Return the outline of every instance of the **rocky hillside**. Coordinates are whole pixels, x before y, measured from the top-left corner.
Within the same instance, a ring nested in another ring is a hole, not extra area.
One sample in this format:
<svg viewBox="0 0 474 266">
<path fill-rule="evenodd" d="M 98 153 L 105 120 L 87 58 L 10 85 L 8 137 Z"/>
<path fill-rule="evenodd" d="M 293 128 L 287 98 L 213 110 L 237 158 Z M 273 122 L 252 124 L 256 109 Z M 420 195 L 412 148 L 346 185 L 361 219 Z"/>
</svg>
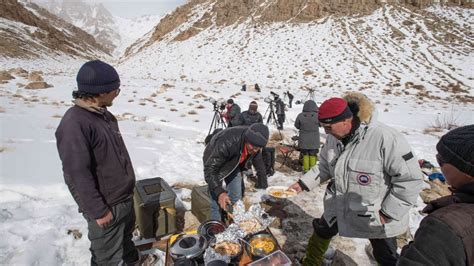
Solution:
<svg viewBox="0 0 474 266">
<path fill-rule="evenodd" d="M 0 5 L 0 56 L 8 58 L 26 59 L 51 58 L 64 55 L 77 58 L 100 58 L 108 56 L 107 50 L 96 42 L 94 38 L 82 30 L 53 15 L 44 9 L 32 3 L 20 3 L 16 0 L 1 0 Z"/>
<path fill-rule="evenodd" d="M 61 0 L 63 1 L 51 0 L 46 1 L 38 0 L 32 0 L 36 3 L 59 17 L 89 33 L 111 54 L 117 48 L 117 44 L 120 43 L 121 38 L 115 26 L 115 19 L 105 7 L 101 3 L 97 4 L 86 3 L 80 0 Z"/>
<path fill-rule="evenodd" d="M 337 0 L 333 1 L 311 0 L 279 0 L 275 1 L 261 0 L 192 0 L 190 1 L 162 19 L 160 24 L 156 27 L 154 33 L 145 45 L 146 46 L 156 41 L 162 40 L 167 34 L 183 25 L 187 22 L 189 23 L 189 18 L 193 19 L 193 23 L 173 38 L 178 41 L 185 40 L 214 25 L 219 27 L 232 25 L 236 23 L 241 23 L 249 20 L 257 24 L 278 22 L 305 23 L 311 22 L 324 17 L 332 15 L 342 16 L 356 14 L 368 14 L 381 7 L 385 2 L 392 3 L 403 3 L 408 7 L 415 7 L 422 8 L 440 1 L 426 0 L 407 0 L 403 1 L 393 0 L 382 1 L 374 0 L 363 0 L 347 1 Z M 440 0 L 448 5 L 458 5 L 466 7 L 472 7 L 474 0 Z M 131 47 L 129 52 L 133 51 L 133 47 Z M 139 46 L 144 44 L 136 44 Z"/>
<path fill-rule="evenodd" d="M 378 0 L 338 1 L 302 0 L 267 0 L 241 1 L 192 0 L 162 19 L 153 32 L 130 47 L 121 61 L 123 69 L 143 77 L 196 80 L 205 80 L 233 86 L 256 82 L 272 89 L 293 89 L 316 88 L 322 91 L 377 89 L 369 91 L 382 95 L 414 98 L 418 101 L 432 101 L 456 99 L 462 102 L 473 102 L 474 79 L 471 64 L 474 59 L 473 17 L 472 1 L 446 2 L 442 5 L 427 1 L 406 1 L 402 5 L 390 0 L 382 4 Z"/>
</svg>

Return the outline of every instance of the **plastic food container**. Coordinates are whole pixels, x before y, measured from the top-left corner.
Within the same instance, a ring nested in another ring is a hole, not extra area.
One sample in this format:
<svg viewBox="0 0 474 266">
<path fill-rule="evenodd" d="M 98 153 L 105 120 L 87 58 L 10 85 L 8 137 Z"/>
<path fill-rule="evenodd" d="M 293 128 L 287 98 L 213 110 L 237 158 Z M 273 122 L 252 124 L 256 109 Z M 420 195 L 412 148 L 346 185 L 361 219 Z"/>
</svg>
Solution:
<svg viewBox="0 0 474 266">
<path fill-rule="evenodd" d="M 258 260 L 248 264 L 248 266 L 288 266 L 292 265 L 291 260 L 280 250 L 278 250 Z"/>
</svg>

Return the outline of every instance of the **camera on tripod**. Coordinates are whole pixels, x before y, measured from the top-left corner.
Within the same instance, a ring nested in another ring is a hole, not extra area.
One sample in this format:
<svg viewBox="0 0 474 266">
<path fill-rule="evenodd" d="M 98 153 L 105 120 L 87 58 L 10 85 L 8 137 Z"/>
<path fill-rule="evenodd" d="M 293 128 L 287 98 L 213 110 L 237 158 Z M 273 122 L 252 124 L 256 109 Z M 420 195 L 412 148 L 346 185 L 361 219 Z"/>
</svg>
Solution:
<svg viewBox="0 0 474 266">
<path fill-rule="evenodd" d="M 212 104 L 213 104 L 215 110 L 221 109 L 219 110 L 224 110 L 226 106 L 226 103 L 221 101 L 219 101 L 211 97 L 207 100 Z"/>
<path fill-rule="evenodd" d="M 275 100 L 279 98 L 279 95 L 278 94 L 273 92 L 274 91 L 270 91 L 271 95 L 274 97 L 274 101 Z"/>
</svg>

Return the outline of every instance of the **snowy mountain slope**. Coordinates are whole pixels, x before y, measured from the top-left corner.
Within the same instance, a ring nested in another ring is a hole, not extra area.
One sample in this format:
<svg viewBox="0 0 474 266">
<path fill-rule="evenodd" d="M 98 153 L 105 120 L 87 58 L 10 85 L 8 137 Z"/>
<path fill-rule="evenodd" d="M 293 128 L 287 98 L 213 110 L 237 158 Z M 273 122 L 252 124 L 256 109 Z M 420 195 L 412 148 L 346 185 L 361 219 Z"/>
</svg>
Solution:
<svg viewBox="0 0 474 266">
<path fill-rule="evenodd" d="M 0 3 L 0 36 L 2 37 L 0 43 L 1 48 L 0 56 L 14 60 L 44 59 L 53 60 L 60 60 L 66 58 L 107 58 L 107 54 L 103 47 L 96 43 L 93 37 L 80 29 L 51 14 L 45 10 L 34 4 L 25 3 L 25 5 L 12 0 L 5 0 Z M 6 60 L 8 65 L 11 63 Z"/>
<path fill-rule="evenodd" d="M 106 8 L 101 3 L 97 4 L 88 3 L 80 0 L 65 0 L 61 1 L 51 0 L 46 1 L 44 0 L 32 0 L 36 3 L 47 9 L 54 14 L 58 16 L 89 33 L 102 45 L 106 48 L 109 53 L 112 53 L 120 42 L 121 37 L 117 32 L 115 28 L 115 22 L 114 18 Z"/>
<path fill-rule="evenodd" d="M 319 94 L 335 90 L 369 90 L 371 94 L 405 97 L 422 101 L 457 99 L 462 102 L 472 102 L 474 79 L 473 68 L 474 52 L 472 35 L 473 9 L 438 6 L 423 10 L 409 9 L 405 7 L 386 5 L 367 16 L 327 17 L 311 23 L 297 24 L 280 23 L 256 25 L 248 21 L 228 27 L 213 26 L 184 41 L 173 41 L 175 37 L 190 28 L 211 6 L 195 6 L 195 11 L 188 21 L 151 44 L 132 47 L 129 56 L 121 59 L 121 69 L 138 77 L 171 78 L 183 75 L 189 80 L 203 79 L 215 82 L 225 79 L 232 86 L 257 82 L 265 87 L 273 89 L 280 88 L 295 90 L 305 87 L 316 89 Z M 449 10 L 449 18 L 440 19 L 445 10 Z"/>
<path fill-rule="evenodd" d="M 97 42 L 104 46 L 109 52 L 118 57 L 122 55 L 126 48 L 140 37 L 149 31 L 159 22 L 160 16 L 156 15 L 149 15 L 132 19 L 124 18 L 112 15 L 102 3 L 94 4 L 89 2 L 74 0 L 64 0 L 60 1 L 54 0 L 31 0 L 34 2 L 67 21 L 89 33 L 95 38 Z"/>
<path fill-rule="evenodd" d="M 113 54 L 119 57 L 123 55 L 127 47 L 128 47 L 135 42 L 140 38 L 149 32 L 159 23 L 161 16 L 155 15 L 148 15 L 131 19 L 114 16 L 115 26 L 116 29 L 121 38 Z"/>
</svg>

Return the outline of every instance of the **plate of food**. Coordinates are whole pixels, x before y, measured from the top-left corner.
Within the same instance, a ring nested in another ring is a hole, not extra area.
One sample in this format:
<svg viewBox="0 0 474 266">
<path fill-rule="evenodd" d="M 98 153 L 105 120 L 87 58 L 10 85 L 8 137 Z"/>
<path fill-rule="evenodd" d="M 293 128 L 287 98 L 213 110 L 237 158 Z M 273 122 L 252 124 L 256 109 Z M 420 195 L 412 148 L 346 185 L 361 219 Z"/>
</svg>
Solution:
<svg viewBox="0 0 474 266">
<path fill-rule="evenodd" d="M 283 186 L 271 186 L 273 187 L 268 187 L 266 190 L 268 195 L 269 195 L 275 198 L 290 198 L 296 196 L 298 193 L 293 189 Z"/>
</svg>

